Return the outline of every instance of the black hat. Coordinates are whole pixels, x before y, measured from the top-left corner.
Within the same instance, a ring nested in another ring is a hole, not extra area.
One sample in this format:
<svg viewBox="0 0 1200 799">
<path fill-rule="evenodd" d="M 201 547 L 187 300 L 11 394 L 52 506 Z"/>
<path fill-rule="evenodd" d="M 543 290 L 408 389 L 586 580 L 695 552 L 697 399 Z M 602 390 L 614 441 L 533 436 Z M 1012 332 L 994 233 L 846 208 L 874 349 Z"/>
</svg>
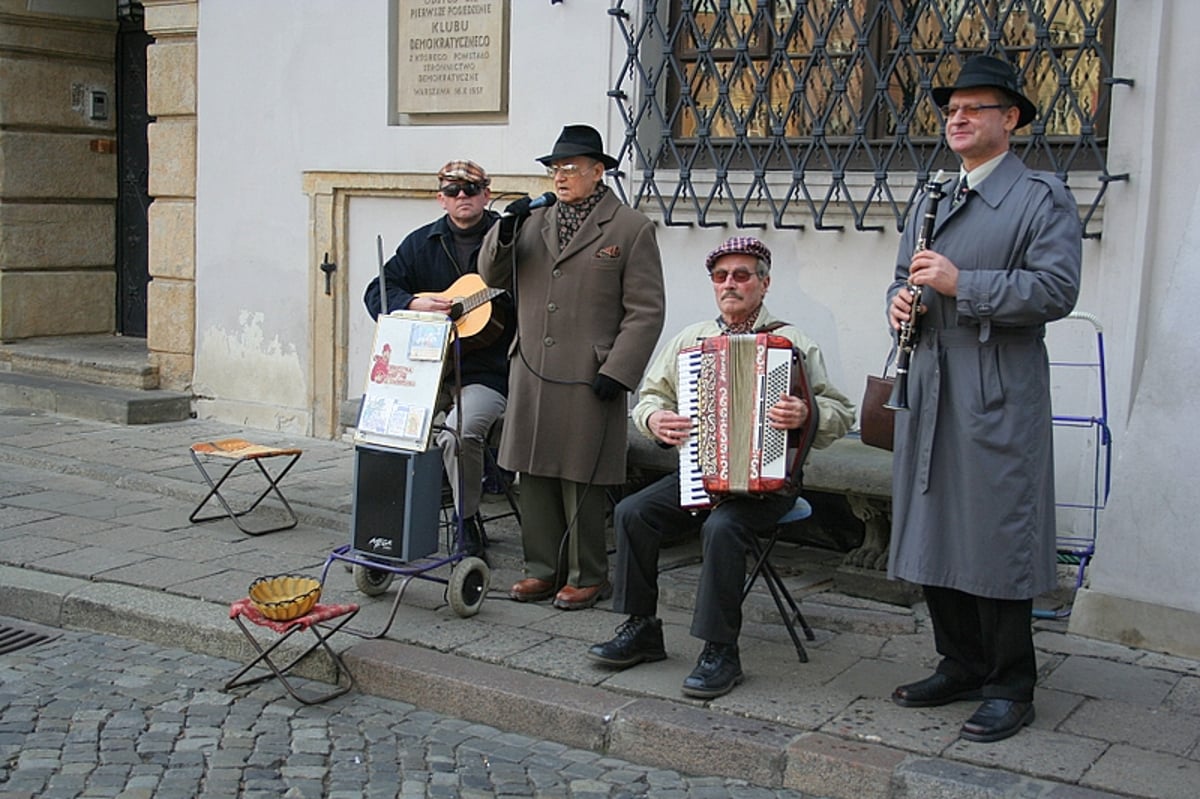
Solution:
<svg viewBox="0 0 1200 799">
<path fill-rule="evenodd" d="M 602 162 L 608 170 L 615 168 L 619 162 L 614 158 L 604 153 L 601 137 L 597 130 L 587 125 L 566 125 L 558 138 L 551 153 L 535 160 L 547 165 L 556 160 L 576 156 L 587 156 Z"/>
<path fill-rule="evenodd" d="M 1009 96 L 1020 112 L 1017 128 L 1023 127 L 1033 121 L 1037 113 L 1036 106 L 1018 90 L 1016 72 L 1010 65 L 996 58 L 988 56 L 975 56 L 968 60 L 962 68 L 953 86 L 932 88 L 932 95 L 938 106 L 945 106 L 954 92 L 961 89 L 988 87 L 999 89 Z"/>
</svg>

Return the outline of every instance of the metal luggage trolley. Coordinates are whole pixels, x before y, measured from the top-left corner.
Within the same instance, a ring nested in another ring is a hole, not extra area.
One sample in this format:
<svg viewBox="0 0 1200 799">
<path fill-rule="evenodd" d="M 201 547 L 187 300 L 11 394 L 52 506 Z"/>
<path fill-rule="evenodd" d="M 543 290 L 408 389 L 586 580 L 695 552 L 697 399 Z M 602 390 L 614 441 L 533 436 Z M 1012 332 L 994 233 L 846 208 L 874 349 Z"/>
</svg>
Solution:
<svg viewBox="0 0 1200 799">
<path fill-rule="evenodd" d="M 355 436 L 356 454 L 352 543 L 334 549 L 326 559 L 320 580 L 324 586 L 334 562 L 350 565 L 357 589 L 370 597 L 386 592 L 397 575 L 402 578 L 386 622 L 377 632 L 346 628 L 346 632 L 367 638 L 384 637 L 394 621 L 405 590 L 415 577 L 444 584 L 449 607 L 461 617 L 475 616 L 487 596 L 491 572 L 485 560 L 466 554 L 461 513 L 456 524 L 438 521 L 443 504 L 441 449 L 431 443 L 433 429 L 445 429 L 432 424 L 432 413 L 448 349 L 452 351 L 456 387 L 460 385 L 460 341 L 448 316 L 400 310 L 378 318 L 373 360 Z M 441 529 L 454 529 L 442 554 L 437 554 Z M 449 577 L 437 576 L 436 571 L 449 566 Z M 444 338 L 430 344 L 436 333 Z M 462 430 L 449 430 L 459 439 Z"/>
<path fill-rule="evenodd" d="M 462 517 L 453 522 L 438 518 L 445 508 L 442 501 L 440 449 L 404 455 L 359 445 L 356 449 L 355 500 L 353 542 L 334 549 L 327 558 L 320 579 L 325 585 L 331 566 L 338 561 L 350 565 L 357 590 L 368 596 L 379 596 L 389 589 L 398 575 L 401 579 L 386 622 L 375 632 L 347 628 L 347 632 L 366 638 L 380 638 L 387 634 L 395 619 L 406 589 L 415 577 L 445 585 L 447 603 L 458 616 L 465 618 L 478 614 L 490 586 L 490 570 L 484 559 L 466 554 Z M 445 554 L 435 554 L 441 531 L 446 530 Z M 381 501 L 369 504 L 362 499 L 365 494 L 375 494 Z M 447 566 L 451 568 L 448 577 L 438 576 L 437 572 Z"/>
<path fill-rule="evenodd" d="M 1052 324 L 1049 332 L 1057 332 L 1077 323 L 1087 323 L 1094 334 L 1094 345 L 1075 342 L 1076 351 L 1059 360 L 1051 354 L 1052 421 L 1055 435 L 1057 533 L 1056 542 L 1058 564 L 1078 567 L 1071 596 L 1084 584 L 1086 568 L 1095 554 L 1100 513 L 1106 506 L 1110 490 L 1112 439 L 1108 421 L 1106 370 L 1103 328 L 1096 316 L 1088 312 L 1076 311 L 1060 322 Z M 1064 619 L 1070 615 L 1072 607 L 1068 604 L 1060 609 L 1035 609 L 1034 617 Z M 1084 352 L 1094 346 L 1094 352 Z M 1082 408 L 1082 412 L 1067 412 Z"/>
</svg>

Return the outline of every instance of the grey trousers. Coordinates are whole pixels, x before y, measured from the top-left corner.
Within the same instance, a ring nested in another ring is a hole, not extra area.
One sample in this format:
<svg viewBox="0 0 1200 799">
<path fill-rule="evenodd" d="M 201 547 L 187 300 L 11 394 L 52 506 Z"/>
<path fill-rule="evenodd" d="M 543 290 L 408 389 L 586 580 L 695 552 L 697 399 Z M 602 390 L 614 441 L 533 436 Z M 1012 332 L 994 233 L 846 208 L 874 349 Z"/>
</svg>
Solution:
<svg viewBox="0 0 1200 799">
<path fill-rule="evenodd" d="M 462 518 L 470 518 L 478 512 L 482 491 L 484 452 L 492 425 L 503 415 L 506 405 L 506 397 L 483 384 L 463 385 L 459 404 L 450 409 L 444 424 L 450 430 L 455 430 L 460 410 L 462 418 L 461 459 L 456 436 L 445 430 L 439 432 L 435 440 L 442 450 L 444 468 L 454 497 L 456 509 L 461 512 Z"/>
<path fill-rule="evenodd" d="M 607 494 L 604 486 L 521 473 L 520 480 L 521 529 L 527 576 L 581 588 L 604 584 L 608 579 L 606 528 Z"/>
</svg>

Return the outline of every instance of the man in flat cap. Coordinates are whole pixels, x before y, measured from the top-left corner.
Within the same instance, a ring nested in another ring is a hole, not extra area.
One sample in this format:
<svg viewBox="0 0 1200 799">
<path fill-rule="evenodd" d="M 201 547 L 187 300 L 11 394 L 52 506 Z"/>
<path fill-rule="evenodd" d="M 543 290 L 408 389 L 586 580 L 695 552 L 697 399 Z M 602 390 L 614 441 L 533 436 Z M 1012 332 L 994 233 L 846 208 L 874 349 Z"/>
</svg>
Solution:
<svg viewBox="0 0 1200 799">
<path fill-rule="evenodd" d="M 461 395 L 455 403 L 453 366 L 448 366 L 436 410 L 448 412 L 443 431 L 437 434 L 447 477 L 463 527 L 466 554 L 485 557 L 485 537 L 478 520 L 484 464 L 484 451 L 490 430 L 505 411 L 508 373 L 507 351 L 514 332 L 512 302 L 505 294 L 478 312 L 491 314 L 485 325 L 471 324 L 480 332 L 461 341 Z M 470 160 L 452 160 L 437 171 L 438 201 L 445 213 L 440 218 L 409 233 L 383 268 L 387 295 L 386 312 L 402 309 L 450 314 L 453 299 L 474 291 L 447 291 L 466 275 L 477 274 L 478 256 L 485 233 L 494 225 L 500 215 L 488 209 L 490 180 L 482 167 Z M 378 277 L 366 287 L 364 302 L 373 319 L 382 312 Z M 461 416 L 461 454 L 454 432 L 459 422 Z"/>
<path fill-rule="evenodd" d="M 528 197 L 512 203 L 485 240 L 479 269 L 489 284 L 512 290 L 518 306 L 518 338 L 512 359 L 509 408 L 500 447 L 500 465 L 520 473 L 521 521 L 526 577 L 513 586 L 509 596 L 525 603 L 553 598 L 554 607 L 567 610 L 591 607 L 610 592 L 606 546 L 607 489 L 626 480 L 627 392 L 639 382 L 662 329 L 665 302 L 661 265 L 654 225 L 645 215 L 623 204 L 601 180 L 618 162 L 603 151 L 600 133 L 588 125 L 567 125 L 549 154 L 538 158 L 553 177 L 557 204 L 531 211 Z"/>
<path fill-rule="evenodd" d="M 1032 598 L 1056 587 L 1054 471 L 1048 359 L 1043 339 L 1046 323 L 1068 315 L 1077 300 L 1081 267 L 1081 230 L 1075 198 L 1055 175 L 1029 170 L 1009 148 L 1010 135 L 1036 117 L 1036 107 L 1021 93 L 1014 68 L 998 58 L 979 56 L 966 61 L 954 85 L 933 88 L 932 95 L 943 111 L 947 144 L 962 162 L 957 184 L 938 205 L 931 247 L 916 252 L 918 224 L 928 201 L 916 203 L 900 244 L 888 297 L 888 319 L 894 331 L 907 321 L 917 326 L 919 340 L 909 359 L 908 411 L 896 413 L 889 576 L 922 585 L 941 661 L 932 676 L 894 689 L 892 700 L 904 707 L 932 707 L 962 700 L 983 701 L 959 731 L 962 738 L 983 743 L 1007 738 L 1034 720 L 1033 694 L 1038 672 L 1031 628 Z M 914 320 L 909 282 L 921 293 L 921 311 Z"/>
<path fill-rule="evenodd" d="M 769 535 L 783 514 L 793 506 L 798 485 L 778 494 L 720 497 L 710 511 L 695 513 L 680 506 L 679 470 L 619 502 L 614 512 L 616 559 L 614 609 L 629 615 L 612 640 L 592 646 L 587 653 L 596 662 L 617 669 L 666 658 L 661 620 L 656 617 L 658 557 L 663 537 L 699 531 L 704 552 L 690 633 L 705 642 L 695 668 L 682 685 L 684 695 L 709 699 L 727 693 L 743 679 L 738 645 L 746 561 L 752 537 Z M 732 237 L 712 251 L 705 262 L 720 316 L 686 327 L 663 348 L 647 371 L 632 417 L 638 429 L 664 447 L 683 446 L 693 429 L 690 417 L 679 412 L 678 352 L 713 336 L 765 332 L 788 338 L 802 355 L 809 386 L 817 405 L 815 414 L 800 398 L 784 394 L 776 399 L 768 414 L 771 428 L 795 431 L 816 419 L 813 447 L 825 447 L 846 433 L 854 421 L 854 405 L 829 382 L 821 353 L 816 343 L 794 326 L 776 319 L 762 304 L 770 283 L 771 253 L 764 243 L 753 237 Z"/>
</svg>

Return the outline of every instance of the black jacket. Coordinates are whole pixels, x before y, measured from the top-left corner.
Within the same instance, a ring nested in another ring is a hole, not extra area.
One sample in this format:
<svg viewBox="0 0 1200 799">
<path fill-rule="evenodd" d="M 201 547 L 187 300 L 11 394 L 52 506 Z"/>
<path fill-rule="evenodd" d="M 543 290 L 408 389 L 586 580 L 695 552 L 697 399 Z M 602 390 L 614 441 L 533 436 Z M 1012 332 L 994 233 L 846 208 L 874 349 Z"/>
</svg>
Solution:
<svg viewBox="0 0 1200 799">
<path fill-rule="evenodd" d="M 478 248 L 472 252 L 468 264 L 457 264 L 454 254 L 455 250 L 448 215 L 413 231 L 401 242 L 394 255 L 385 263 L 384 272 L 388 297 L 388 310 L 407 308 L 414 295 L 421 292 L 442 292 L 466 273 L 477 273 Z M 504 330 L 497 340 L 481 348 L 471 349 L 465 343 L 461 367 L 463 385 L 483 384 L 507 396 L 508 382 L 508 349 L 515 331 L 513 307 L 510 296 L 506 294 L 492 301 L 492 311 L 504 325 Z M 379 282 L 377 277 L 369 283 L 364 294 L 364 305 L 373 318 L 377 318 L 380 311 Z M 488 229 L 500 217 L 495 212 L 487 211 Z M 448 366 L 447 376 L 452 379 L 452 366 Z"/>
</svg>

